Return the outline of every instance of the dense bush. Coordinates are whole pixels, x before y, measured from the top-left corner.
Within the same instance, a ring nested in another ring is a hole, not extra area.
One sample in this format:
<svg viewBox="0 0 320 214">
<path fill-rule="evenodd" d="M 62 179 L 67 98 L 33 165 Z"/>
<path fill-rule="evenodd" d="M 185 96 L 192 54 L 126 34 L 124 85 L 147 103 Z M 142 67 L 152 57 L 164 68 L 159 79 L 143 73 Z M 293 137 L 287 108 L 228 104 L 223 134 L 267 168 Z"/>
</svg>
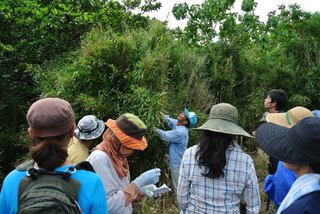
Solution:
<svg viewBox="0 0 320 214">
<path fill-rule="evenodd" d="M 206 104 L 212 103 L 212 97 L 207 82 L 204 78 L 205 70 L 205 58 L 196 53 L 195 49 L 188 47 L 174 40 L 171 33 L 162 23 L 155 21 L 146 29 L 132 30 L 119 34 L 110 29 L 105 31 L 97 29 L 92 30 L 83 40 L 81 49 L 59 58 L 45 66 L 31 69 L 37 80 L 39 93 L 43 96 L 59 96 L 72 103 L 78 119 L 87 114 L 94 114 L 103 119 L 116 118 L 122 113 L 130 112 L 139 116 L 149 127 L 148 132 L 149 146 L 147 150 L 132 158 L 131 163 L 140 167 L 134 168 L 139 172 L 147 168 L 153 167 L 155 161 L 161 166 L 166 147 L 152 132 L 152 128 L 156 126 L 162 126 L 161 111 L 176 117 L 186 107 L 198 111 L 200 118 Z"/>
<path fill-rule="evenodd" d="M 147 11 L 157 10 L 161 5 L 154 0 L 145 2 L 126 0 L 122 2 L 118 1 L 96 1 L 90 0 L 86 1 L 60 0 L 51 1 L 47 0 L 4 0 L 0 2 L 0 75 L 1 79 L 0 84 L 1 95 L 0 100 L 0 118 L 1 122 L 0 129 L 0 145 L 2 149 L 2 154 L 0 160 L 3 172 L 6 173 L 13 168 L 13 163 L 27 152 L 27 138 L 23 132 L 26 125 L 25 115 L 28 107 L 39 95 L 34 91 L 37 87 L 37 83 L 33 81 L 32 73 L 27 72 L 27 67 L 41 64 L 63 54 L 68 51 L 80 46 L 81 37 L 93 27 L 111 27 L 115 31 L 120 32 L 124 30 L 128 25 L 135 28 L 147 26 L 149 20 L 140 14 Z M 131 13 L 130 10 L 139 9 L 141 13 L 135 14 Z"/>
<path fill-rule="evenodd" d="M 165 165 L 163 161 L 166 145 L 151 131 L 154 126 L 165 127 L 161 119 L 161 112 L 176 116 L 185 106 L 199 114 L 199 125 L 203 123 L 212 105 L 221 102 L 228 102 L 239 108 L 239 125 L 245 128 L 249 133 L 255 129 L 264 110 L 263 101 L 266 92 L 273 88 L 281 88 L 288 92 L 289 98 L 287 109 L 300 104 L 313 110 L 320 107 L 319 63 L 320 49 L 319 40 L 320 14 L 304 12 L 296 5 L 288 7 L 280 6 L 278 10 L 271 12 L 267 23 L 260 23 L 254 13 L 255 3 L 247 0 L 243 6 L 245 12 L 242 16 L 227 11 L 235 1 L 206 1 L 201 5 L 189 8 L 185 5 L 175 8 L 181 17 L 190 17 L 186 30 L 169 30 L 163 23 L 156 21 L 150 22 L 139 15 L 134 16 L 126 10 L 133 7 L 141 1 L 123 1 L 127 4 L 119 4 L 111 1 L 107 3 L 103 13 L 101 7 L 78 5 L 78 10 L 84 13 L 80 16 L 76 14 L 67 22 L 57 19 L 55 10 L 43 6 L 58 7 L 58 16 L 69 14 L 63 7 L 69 7 L 72 1 L 64 3 L 56 0 L 54 5 L 41 1 L 35 1 L 40 13 L 47 12 L 43 20 L 36 11 L 28 10 L 29 2 L 20 0 L 15 4 L 10 1 L 0 2 L 0 9 L 6 12 L 0 13 L 0 30 L 5 33 L 0 34 L 0 63 L 1 79 L 0 88 L 4 95 L 0 98 L 1 113 L 0 118 L 2 122 L 0 134 L 1 150 L 1 176 L 5 175 L 27 152 L 28 139 L 26 135 L 26 127 L 25 114 L 29 104 L 39 97 L 57 96 L 66 99 L 72 104 L 78 119 L 87 114 L 94 114 L 103 119 L 114 118 L 125 112 L 131 112 L 138 115 L 149 127 L 147 134 L 149 146 L 145 152 L 138 152 L 130 158 L 133 177 L 145 169 L 153 167 L 155 163 L 163 169 Z M 243 148 L 253 154 L 257 151 L 255 141 L 240 139 Z M 190 145 L 195 144 L 199 132 L 191 131 Z M 20 13 L 11 13 L 18 6 Z M 209 16 L 205 16 L 211 11 L 215 12 Z M 66 32 L 60 30 L 62 24 Z M 81 25 L 77 22 L 82 18 Z"/>
</svg>

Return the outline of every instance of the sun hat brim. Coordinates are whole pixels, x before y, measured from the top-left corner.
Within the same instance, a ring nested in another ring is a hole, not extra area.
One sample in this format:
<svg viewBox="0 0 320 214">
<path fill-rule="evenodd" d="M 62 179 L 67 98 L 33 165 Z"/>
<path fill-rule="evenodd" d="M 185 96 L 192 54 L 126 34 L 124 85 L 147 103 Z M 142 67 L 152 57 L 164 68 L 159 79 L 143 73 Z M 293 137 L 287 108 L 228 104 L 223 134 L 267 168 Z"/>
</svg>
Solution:
<svg viewBox="0 0 320 214">
<path fill-rule="evenodd" d="M 125 133 L 120 129 L 118 127 L 116 124 L 116 121 L 112 119 L 108 119 L 106 123 L 107 127 L 108 127 L 112 130 L 113 134 L 117 137 L 122 144 L 128 148 L 135 150 L 143 150 L 147 148 L 148 144 L 146 138 L 144 137 L 142 137 L 141 141 L 140 139 L 134 138 L 130 136 Z"/>
<path fill-rule="evenodd" d="M 184 109 L 184 113 L 187 119 L 188 117 L 189 119 L 189 112 L 185 107 Z"/>
<path fill-rule="evenodd" d="M 267 122 L 262 124 L 257 128 L 255 136 L 256 141 L 259 145 L 266 153 L 279 160 L 290 163 L 313 163 L 307 156 L 302 154 L 300 149 L 299 151 L 294 145 L 294 142 L 289 142 L 294 140 L 289 139 L 287 132 L 291 129 L 269 122 Z"/>
<path fill-rule="evenodd" d="M 95 130 L 89 133 L 86 133 L 80 132 L 79 128 L 76 128 L 74 132 L 75 135 L 78 139 L 83 140 L 92 140 L 97 138 L 100 137 L 103 133 L 105 129 L 105 125 L 103 121 L 101 120 L 97 120 L 98 122 L 98 128 Z"/>
<path fill-rule="evenodd" d="M 253 138 L 253 137 L 238 125 L 235 123 L 231 121 L 219 118 L 209 118 L 203 125 L 197 128 L 194 128 L 194 130 L 205 130 L 222 133 L 234 135 L 238 135 L 248 137 Z"/>
</svg>

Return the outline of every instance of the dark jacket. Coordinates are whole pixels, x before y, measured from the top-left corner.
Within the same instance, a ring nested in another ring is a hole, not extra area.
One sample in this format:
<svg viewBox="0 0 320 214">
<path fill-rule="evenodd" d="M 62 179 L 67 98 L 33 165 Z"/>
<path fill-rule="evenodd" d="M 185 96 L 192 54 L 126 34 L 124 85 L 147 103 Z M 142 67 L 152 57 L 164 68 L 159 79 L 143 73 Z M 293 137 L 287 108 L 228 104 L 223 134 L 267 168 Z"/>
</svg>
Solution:
<svg viewBox="0 0 320 214">
<path fill-rule="evenodd" d="M 316 191 L 305 195 L 297 200 L 284 210 L 280 213 L 283 214 L 319 214 L 320 212 L 320 191 Z"/>
</svg>

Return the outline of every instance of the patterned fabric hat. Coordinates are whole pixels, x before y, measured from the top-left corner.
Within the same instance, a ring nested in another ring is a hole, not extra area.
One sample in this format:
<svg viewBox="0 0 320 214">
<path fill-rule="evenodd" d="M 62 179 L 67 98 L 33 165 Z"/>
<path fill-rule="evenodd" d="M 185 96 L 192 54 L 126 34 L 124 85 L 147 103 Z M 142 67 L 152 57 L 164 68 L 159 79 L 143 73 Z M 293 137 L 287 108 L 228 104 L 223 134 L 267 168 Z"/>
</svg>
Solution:
<svg viewBox="0 0 320 214">
<path fill-rule="evenodd" d="M 146 138 L 144 136 L 146 132 L 147 128 L 145 124 L 135 115 L 130 113 L 125 113 L 127 114 L 122 114 L 117 120 L 109 119 L 107 120 L 106 125 L 111 129 L 114 134 L 125 147 L 135 150 L 143 150 L 148 146 Z"/>
<path fill-rule="evenodd" d="M 242 128 L 238 125 L 238 111 L 235 107 L 228 103 L 221 103 L 219 104 L 213 105 L 209 114 L 209 117 L 205 123 L 201 126 L 197 128 L 194 129 L 197 130 L 208 130 L 210 131 L 222 133 L 234 135 L 240 135 L 248 137 L 253 137 L 249 134 Z"/>
<path fill-rule="evenodd" d="M 105 125 L 103 121 L 96 118 L 96 116 L 92 115 L 86 115 L 88 116 L 84 116 L 78 123 L 77 127 L 74 132 L 76 137 L 81 140 L 92 140 L 97 138 L 101 136 L 105 129 Z"/>
</svg>

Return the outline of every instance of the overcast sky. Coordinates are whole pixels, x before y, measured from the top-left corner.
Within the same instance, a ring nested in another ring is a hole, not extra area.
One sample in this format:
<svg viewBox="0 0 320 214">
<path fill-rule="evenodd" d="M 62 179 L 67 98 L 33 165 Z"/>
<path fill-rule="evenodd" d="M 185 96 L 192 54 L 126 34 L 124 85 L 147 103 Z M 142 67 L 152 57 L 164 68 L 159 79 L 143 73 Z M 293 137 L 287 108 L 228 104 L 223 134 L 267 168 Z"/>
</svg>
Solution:
<svg viewBox="0 0 320 214">
<path fill-rule="evenodd" d="M 300 5 L 303 10 L 313 12 L 320 11 L 320 0 L 255 0 L 258 4 L 256 10 L 255 9 L 256 14 L 260 16 L 260 21 L 267 21 L 267 14 L 271 11 L 277 9 L 279 5 L 284 4 L 287 6 L 290 4 L 296 3 Z M 175 3 L 181 3 L 185 2 L 190 5 L 195 4 L 201 4 L 204 0 L 158 0 L 162 3 L 162 7 L 160 11 L 154 12 L 147 14 L 151 17 L 154 17 L 163 21 L 168 20 L 168 26 L 171 28 L 178 26 L 182 27 L 185 26 L 186 22 L 185 20 L 181 21 L 177 21 L 173 16 L 171 10 Z M 234 6 L 233 10 L 241 12 L 240 11 L 242 0 L 236 0 Z"/>
</svg>

